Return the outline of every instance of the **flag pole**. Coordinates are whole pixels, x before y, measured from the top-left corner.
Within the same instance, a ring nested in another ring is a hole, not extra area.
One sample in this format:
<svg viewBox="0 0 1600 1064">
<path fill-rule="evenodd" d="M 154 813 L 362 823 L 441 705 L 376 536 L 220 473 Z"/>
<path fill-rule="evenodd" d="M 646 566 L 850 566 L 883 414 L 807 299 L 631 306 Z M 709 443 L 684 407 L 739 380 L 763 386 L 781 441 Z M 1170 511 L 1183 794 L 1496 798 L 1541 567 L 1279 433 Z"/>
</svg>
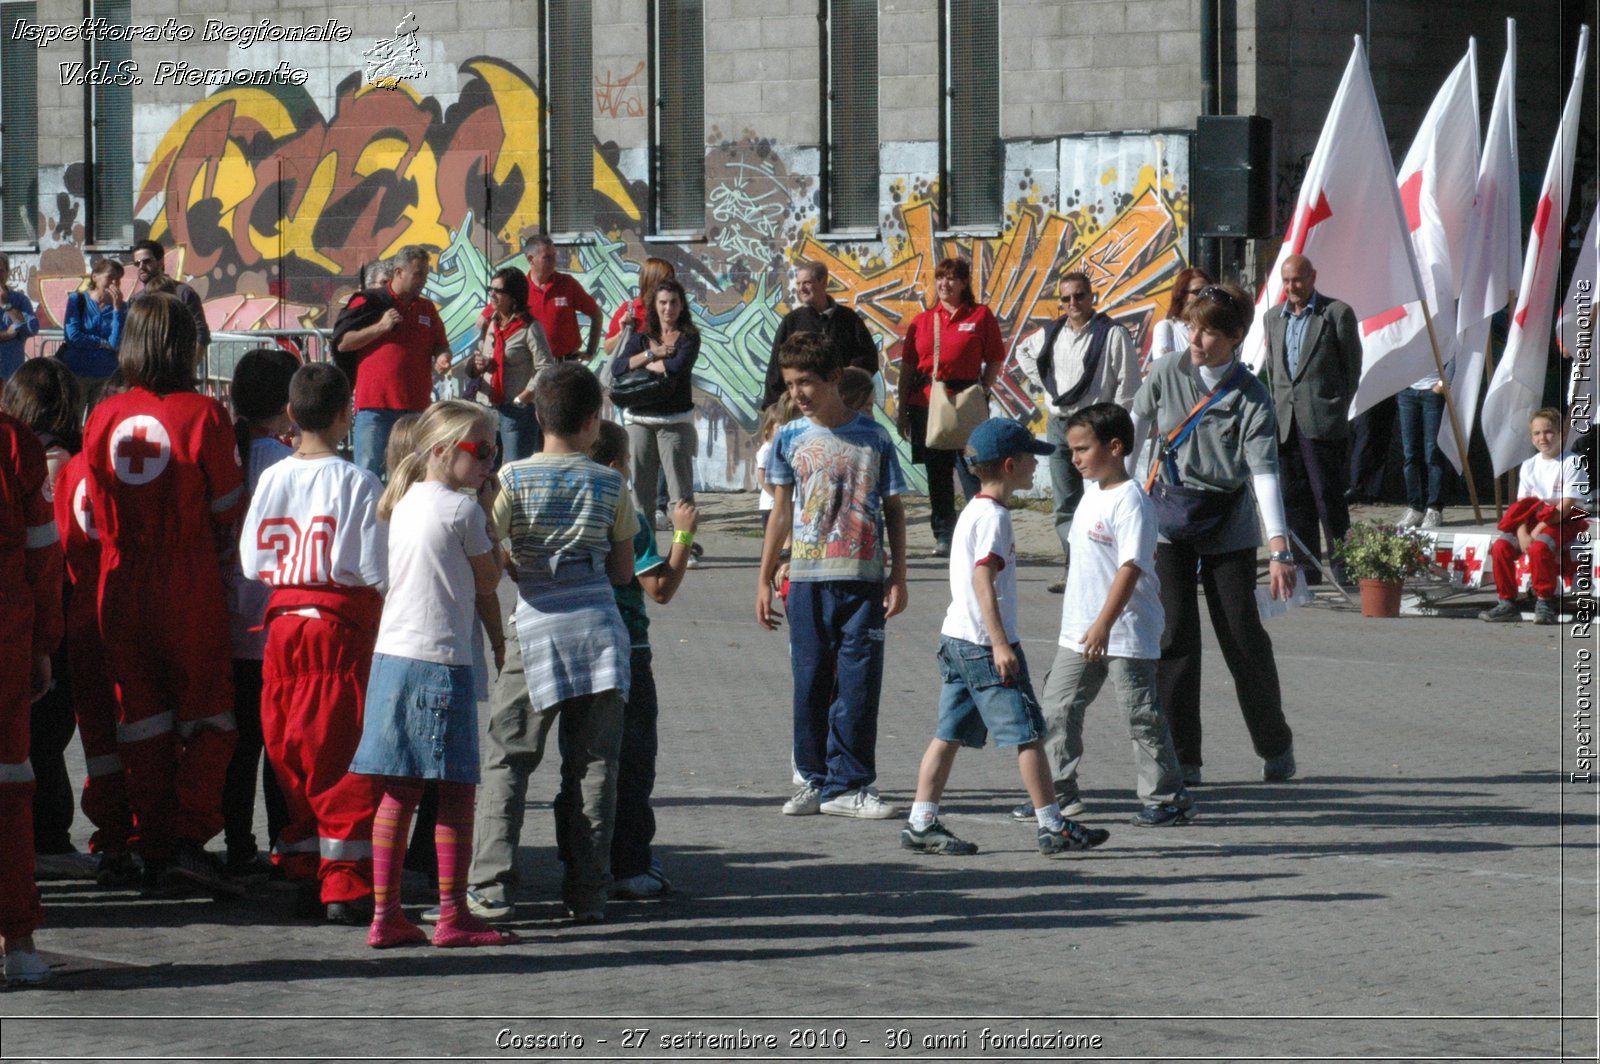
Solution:
<svg viewBox="0 0 1600 1064">
<path fill-rule="evenodd" d="M 1468 460 L 1466 447 L 1450 383 L 1446 376 L 1431 316 L 1425 298 L 1421 303 L 1425 324 L 1430 342 L 1430 347 L 1441 384 L 1452 432 L 1455 438 L 1470 501 L 1474 510 L 1475 522 L 1482 524 L 1483 518 L 1473 475 Z"/>
</svg>

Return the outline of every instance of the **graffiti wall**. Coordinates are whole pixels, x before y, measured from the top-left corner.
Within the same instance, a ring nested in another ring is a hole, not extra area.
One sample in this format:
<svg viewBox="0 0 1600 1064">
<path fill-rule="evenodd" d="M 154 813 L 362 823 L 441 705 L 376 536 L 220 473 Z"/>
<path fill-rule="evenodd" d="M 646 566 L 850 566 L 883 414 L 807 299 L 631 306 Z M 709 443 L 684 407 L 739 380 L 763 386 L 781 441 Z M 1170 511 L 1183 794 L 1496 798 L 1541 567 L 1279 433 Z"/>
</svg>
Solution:
<svg viewBox="0 0 1600 1064">
<path fill-rule="evenodd" d="M 708 138 L 706 227 L 703 241 L 646 245 L 644 152 L 607 143 L 594 146 L 596 228 L 565 251 L 565 264 L 609 310 L 633 294 L 638 265 L 649 254 L 669 259 L 689 291 L 704 340 L 697 375 L 701 452 L 696 474 L 706 488 L 750 488 L 759 400 L 773 334 L 790 305 L 792 267 L 805 258 L 828 264 L 833 297 L 863 313 L 885 360 L 878 417 L 890 425 L 900 336 L 910 318 L 931 300 L 932 268 L 949 254 L 972 259 L 977 297 L 992 306 L 1011 345 L 1053 317 L 1053 280 L 1067 269 L 1083 269 L 1094 279 L 1101 306 L 1132 331 L 1143 350 L 1188 249 L 1189 151 L 1184 135 L 1098 135 L 1006 144 L 1005 224 L 994 235 L 950 237 L 937 231 L 936 145 L 885 144 L 880 231 L 875 240 L 844 243 L 819 238 L 817 148 L 773 143 L 748 130 L 733 137 L 713 128 Z M 297 86 L 227 87 L 188 106 L 140 156 L 147 158 L 136 177 L 137 230 L 173 246 L 168 269 L 195 285 L 216 329 L 327 327 L 366 264 L 412 242 L 439 249 L 429 288 L 458 350 L 465 348 L 494 268 L 525 265 L 519 241 L 540 225 L 540 99 L 530 76 L 506 60 L 476 56 L 457 67 L 460 90 L 448 105 L 411 89 L 363 84 L 354 73 L 325 101 Z M 40 254 L 14 257 L 16 271 L 52 325 L 85 272 L 82 166 L 41 173 Z M 1039 420 L 1038 398 L 1012 363 L 1000 381 L 996 404 L 1011 416 Z M 628 111 L 635 103 L 630 79 L 596 79 L 596 106 Z"/>
</svg>

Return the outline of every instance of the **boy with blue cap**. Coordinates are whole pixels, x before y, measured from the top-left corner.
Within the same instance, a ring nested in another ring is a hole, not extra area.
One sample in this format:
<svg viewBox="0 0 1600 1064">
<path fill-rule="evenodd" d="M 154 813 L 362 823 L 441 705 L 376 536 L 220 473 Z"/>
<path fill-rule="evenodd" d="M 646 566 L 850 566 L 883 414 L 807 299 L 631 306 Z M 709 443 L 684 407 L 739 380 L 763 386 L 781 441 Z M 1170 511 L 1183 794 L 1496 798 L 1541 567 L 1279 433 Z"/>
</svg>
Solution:
<svg viewBox="0 0 1600 1064">
<path fill-rule="evenodd" d="M 998 746 L 1017 746 L 1021 775 L 1036 810 L 1040 854 L 1052 858 L 1103 844 L 1110 833 L 1065 820 L 1053 796 L 1049 766 L 1042 747 L 1047 728 L 1033 690 L 1017 632 L 1016 550 L 1007 499 L 1014 491 L 1033 485 L 1038 456 L 1054 453 L 1055 446 L 1036 440 L 1021 423 L 994 417 L 975 429 L 966 448 L 967 465 L 982 487 L 962 511 L 953 531 L 950 561 L 951 602 L 943 626 L 938 658 L 943 682 L 935 736 L 922 759 L 910 822 L 900 835 L 903 849 L 943 855 L 973 855 L 979 847 L 956 837 L 938 820 L 938 804 L 958 750 L 963 746 L 981 748 L 991 732 Z"/>
</svg>

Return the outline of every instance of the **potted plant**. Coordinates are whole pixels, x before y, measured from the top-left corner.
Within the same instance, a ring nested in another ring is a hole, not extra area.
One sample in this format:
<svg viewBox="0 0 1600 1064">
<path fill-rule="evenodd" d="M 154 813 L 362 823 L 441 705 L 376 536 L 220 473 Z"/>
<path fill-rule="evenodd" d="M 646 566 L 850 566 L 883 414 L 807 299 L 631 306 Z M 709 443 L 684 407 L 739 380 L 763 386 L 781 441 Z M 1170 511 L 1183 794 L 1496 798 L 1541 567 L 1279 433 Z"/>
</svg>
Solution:
<svg viewBox="0 0 1600 1064">
<path fill-rule="evenodd" d="M 1363 616 L 1398 617 L 1402 583 L 1408 577 L 1426 572 L 1430 567 L 1428 535 L 1420 529 L 1400 527 L 1392 522 L 1369 520 L 1353 524 L 1334 551 L 1348 576 L 1359 581 Z"/>
</svg>

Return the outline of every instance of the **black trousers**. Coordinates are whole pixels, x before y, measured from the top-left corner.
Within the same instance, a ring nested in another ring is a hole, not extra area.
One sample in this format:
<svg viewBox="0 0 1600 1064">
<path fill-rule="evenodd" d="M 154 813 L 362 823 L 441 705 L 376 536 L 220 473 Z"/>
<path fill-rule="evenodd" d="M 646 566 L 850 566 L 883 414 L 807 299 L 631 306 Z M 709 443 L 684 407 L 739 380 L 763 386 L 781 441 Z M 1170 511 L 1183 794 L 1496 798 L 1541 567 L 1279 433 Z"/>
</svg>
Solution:
<svg viewBox="0 0 1600 1064">
<path fill-rule="evenodd" d="M 1200 715 L 1201 641 L 1196 574 L 1197 567 L 1211 622 L 1237 691 L 1240 708 L 1256 754 L 1265 760 L 1280 755 L 1291 746 L 1293 735 L 1283 715 L 1281 689 L 1271 641 L 1262 624 L 1254 596 L 1256 581 L 1256 549 L 1201 556 L 1189 546 L 1162 543 L 1157 551 L 1156 564 L 1165 619 L 1157 677 L 1158 694 L 1169 721 L 1180 764 L 1202 766 L 1202 731 Z"/>
<path fill-rule="evenodd" d="M 236 724 L 239 737 L 225 775 L 222 803 L 225 846 L 230 857 L 245 859 L 259 850 L 270 851 L 289 818 L 286 804 L 274 772 L 269 766 L 262 772 L 263 739 L 261 721 L 261 703 L 263 684 L 261 659 L 237 659 L 233 661 Z M 260 779 L 267 816 L 265 847 L 259 846 L 253 831 L 258 775 Z"/>
<path fill-rule="evenodd" d="M 73 849 L 70 833 L 75 807 L 75 789 L 65 763 L 65 752 L 76 730 L 76 721 L 64 643 L 52 657 L 52 688 L 30 707 L 29 757 L 35 774 L 35 787 L 32 800 L 35 850 L 41 854 L 67 853 Z"/>
<path fill-rule="evenodd" d="M 1348 504 L 1345 496 L 1348 461 L 1346 440 L 1311 439 L 1296 425 L 1291 429 L 1288 440 L 1279 445 L 1280 484 L 1288 527 L 1314 558 L 1324 557 L 1322 543 L 1325 536 L 1327 552 L 1331 553 L 1334 542 L 1343 538 L 1350 526 Z M 1304 568 L 1309 568 L 1311 560 L 1296 546 L 1297 561 Z"/>
<path fill-rule="evenodd" d="M 954 476 L 959 478 L 964 496 L 969 500 L 979 492 L 981 486 L 968 469 L 961 451 L 929 448 L 925 445 L 928 417 L 928 407 L 909 405 L 908 410 L 913 463 L 926 465 L 931 529 L 937 542 L 949 544 L 956 519 Z"/>
<path fill-rule="evenodd" d="M 1398 404 L 1396 396 L 1378 402 L 1351 422 L 1349 494 L 1357 498 L 1378 500 L 1382 497 L 1387 464 L 1398 415 Z"/>
</svg>

